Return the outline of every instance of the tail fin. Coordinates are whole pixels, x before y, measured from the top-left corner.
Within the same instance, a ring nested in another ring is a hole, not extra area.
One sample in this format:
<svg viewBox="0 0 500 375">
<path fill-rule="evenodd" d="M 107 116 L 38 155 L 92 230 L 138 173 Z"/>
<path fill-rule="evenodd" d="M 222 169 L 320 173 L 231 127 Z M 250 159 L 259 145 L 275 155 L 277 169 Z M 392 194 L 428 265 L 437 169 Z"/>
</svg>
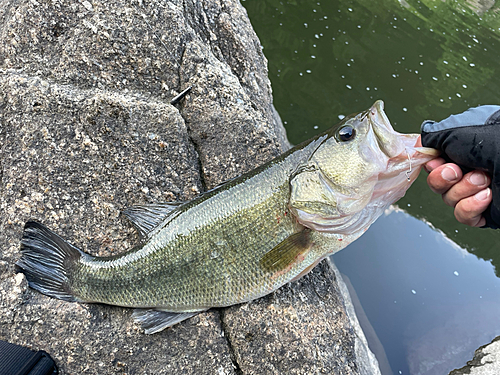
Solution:
<svg viewBox="0 0 500 375">
<path fill-rule="evenodd" d="M 46 295 L 67 301 L 79 301 L 78 297 L 72 296 L 68 275 L 72 268 L 78 261 L 85 254 L 75 247 L 70 244 L 41 224 L 30 221 L 25 224 L 24 233 L 21 242 L 21 258 L 17 263 L 25 275 L 31 287 Z"/>
</svg>

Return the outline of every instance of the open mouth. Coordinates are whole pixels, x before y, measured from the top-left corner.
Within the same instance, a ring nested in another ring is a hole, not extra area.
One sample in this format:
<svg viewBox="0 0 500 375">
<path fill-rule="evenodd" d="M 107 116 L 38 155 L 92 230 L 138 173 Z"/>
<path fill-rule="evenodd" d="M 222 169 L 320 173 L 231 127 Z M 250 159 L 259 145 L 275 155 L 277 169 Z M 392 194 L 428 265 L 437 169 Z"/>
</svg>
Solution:
<svg viewBox="0 0 500 375">
<path fill-rule="evenodd" d="M 414 146 L 419 136 L 414 134 L 412 139 L 406 135 L 400 135 L 405 137 L 405 147 L 403 152 L 398 155 L 391 158 L 388 161 L 386 170 L 381 172 L 378 177 L 378 181 L 374 189 L 373 198 L 382 196 L 392 192 L 395 197 L 390 199 L 395 201 L 404 195 L 405 192 L 417 177 L 423 164 L 439 156 L 441 152 L 431 148 Z"/>
<path fill-rule="evenodd" d="M 388 159 L 384 169 L 379 173 L 378 180 L 374 190 L 372 198 L 388 195 L 393 202 L 403 196 L 405 192 L 411 184 L 418 176 L 421 166 L 427 162 L 439 156 L 440 152 L 431 148 L 415 146 L 420 134 L 402 134 L 395 131 L 391 125 L 384 111 L 384 104 L 380 99 L 369 109 L 370 122 L 379 148 L 385 155 Z"/>
</svg>

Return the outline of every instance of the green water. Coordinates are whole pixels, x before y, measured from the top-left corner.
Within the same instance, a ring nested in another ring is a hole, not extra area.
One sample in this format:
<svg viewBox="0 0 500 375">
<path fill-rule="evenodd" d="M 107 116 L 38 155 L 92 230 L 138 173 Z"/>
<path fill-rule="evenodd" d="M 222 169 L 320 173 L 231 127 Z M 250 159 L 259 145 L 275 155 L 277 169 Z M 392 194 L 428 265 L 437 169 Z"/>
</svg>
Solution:
<svg viewBox="0 0 500 375">
<path fill-rule="evenodd" d="M 296 144 L 335 124 L 345 115 L 366 109 L 377 99 L 384 99 L 386 112 L 394 127 L 401 132 L 419 132 L 420 124 L 427 119 L 439 120 L 481 104 L 500 104 L 500 1 L 382 0 L 290 1 L 266 0 L 247 0 L 242 2 L 260 39 L 269 62 L 269 76 L 272 83 L 275 105 L 286 127 L 290 141 Z M 455 222 L 452 208 L 443 205 L 440 197 L 429 191 L 423 173 L 398 205 L 411 215 L 432 224 L 438 231 L 426 230 L 404 215 L 397 220 L 383 218 L 371 232 L 373 236 L 371 243 L 380 242 L 375 258 L 370 258 L 368 250 L 355 248 L 336 256 L 336 262 L 347 270 L 367 314 L 384 347 L 393 373 L 433 374 L 440 372 L 412 370 L 409 343 L 416 339 L 409 337 L 416 320 L 428 322 L 428 326 L 452 324 L 426 317 L 432 315 L 450 316 L 454 312 L 446 308 L 461 310 L 474 306 L 492 316 L 500 315 L 500 280 L 494 274 L 500 275 L 500 231 L 469 228 Z M 435 288 L 435 295 L 426 299 L 411 286 L 409 294 L 423 299 L 393 313 L 394 332 L 384 338 L 392 323 L 388 318 L 392 307 L 369 299 L 377 293 L 364 287 L 365 283 L 380 284 L 382 291 L 381 298 L 394 292 L 401 280 L 410 274 L 414 275 L 413 283 L 427 290 Z M 368 267 L 379 259 L 386 259 L 378 274 L 394 272 L 395 276 L 389 281 L 376 280 L 376 273 L 363 281 L 360 270 Z M 395 238 L 389 247 L 387 239 L 397 223 L 409 233 L 418 233 L 429 240 L 420 244 L 417 239 L 408 246 L 409 236 Z M 472 341 L 465 353 L 452 364 L 460 368 L 473 354 Z M 472 339 L 485 340 L 479 333 L 489 329 L 478 325 L 476 331 L 467 333 Z M 444 279 L 440 272 L 448 272 L 450 288 L 438 290 Z M 471 255 L 461 254 L 462 264 L 455 260 L 458 246 L 467 250 Z M 467 291 L 455 287 L 469 275 Z M 500 333 L 500 327 L 491 327 L 490 337 Z M 479 298 L 485 303 L 486 295 L 490 295 L 487 305 L 475 305 Z M 398 337 L 397 330 L 406 332 L 404 337 Z M 457 324 L 467 325 L 467 317 Z M 419 308 L 424 305 L 430 309 L 424 311 Z M 496 292 L 489 294 L 488 285 Z M 463 299 L 468 292 L 471 300 Z M 413 252 L 401 251 L 411 247 Z"/>
<path fill-rule="evenodd" d="M 500 103 L 500 2 L 479 15 L 463 1 L 398 1 L 394 0 L 334 1 L 309 1 L 247 0 L 242 3 L 246 8 L 269 61 L 269 76 L 272 83 L 275 105 L 286 127 L 290 141 L 296 144 L 337 123 L 342 116 L 368 108 L 377 99 L 384 100 L 387 115 L 396 129 L 402 132 L 419 132 L 421 121 L 428 119 L 438 120 L 463 111 L 472 106 Z M 500 270 L 500 252 L 496 245 L 500 239 L 500 231 L 487 231 L 467 228 L 454 221 L 452 209 L 441 205 L 441 198 L 429 192 L 422 176 L 399 204 L 411 214 L 429 221 L 455 241 L 483 259 L 490 260 Z"/>
</svg>

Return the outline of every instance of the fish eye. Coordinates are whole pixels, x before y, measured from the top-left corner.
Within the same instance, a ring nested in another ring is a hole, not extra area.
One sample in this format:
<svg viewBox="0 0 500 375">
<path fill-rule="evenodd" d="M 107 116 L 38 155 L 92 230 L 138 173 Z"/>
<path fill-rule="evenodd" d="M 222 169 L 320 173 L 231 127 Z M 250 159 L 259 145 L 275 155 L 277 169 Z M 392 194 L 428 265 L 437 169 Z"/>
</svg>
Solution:
<svg viewBox="0 0 500 375">
<path fill-rule="evenodd" d="M 350 140 L 354 139 L 356 135 L 356 131 L 355 130 L 352 126 L 348 125 L 346 125 L 338 130 L 337 135 L 337 139 L 342 142 L 350 141 Z"/>
</svg>

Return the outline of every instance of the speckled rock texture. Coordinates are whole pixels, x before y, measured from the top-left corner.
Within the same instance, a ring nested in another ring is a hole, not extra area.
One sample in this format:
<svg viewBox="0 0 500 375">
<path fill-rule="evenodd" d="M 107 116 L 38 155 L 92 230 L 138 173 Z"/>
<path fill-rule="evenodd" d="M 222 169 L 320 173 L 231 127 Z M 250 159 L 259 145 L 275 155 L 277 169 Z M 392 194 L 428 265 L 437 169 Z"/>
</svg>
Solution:
<svg viewBox="0 0 500 375">
<path fill-rule="evenodd" d="M 467 365 L 460 369 L 452 371 L 449 375 L 496 375 L 500 374 L 500 337 L 496 337 L 492 342 L 477 349 L 472 360 L 467 362 Z"/>
<path fill-rule="evenodd" d="M 132 322 L 130 309 L 100 305 L 69 303 L 47 297 L 28 288 L 24 275 L 16 272 L 15 263 L 19 258 L 19 243 L 25 221 L 38 220 L 83 250 L 94 255 L 116 254 L 133 247 L 139 238 L 120 212 L 132 204 L 189 200 L 201 192 L 253 168 L 278 155 L 289 144 L 273 105 L 265 58 L 243 7 L 235 0 L 205 1 L 138 1 L 0 0 L 0 295 L 0 339 L 51 353 L 63 374 L 248 374 L 309 373 L 361 374 L 353 346 L 353 329 L 346 319 L 342 299 L 335 294 L 335 279 L 324 264 L 309 276 L 264 299 L 245 305 L 206 312 L 160 333 L 148 337 Z M 193 90 L 175 106 L 170 100 L 189 85 Z"/>
</svg>

